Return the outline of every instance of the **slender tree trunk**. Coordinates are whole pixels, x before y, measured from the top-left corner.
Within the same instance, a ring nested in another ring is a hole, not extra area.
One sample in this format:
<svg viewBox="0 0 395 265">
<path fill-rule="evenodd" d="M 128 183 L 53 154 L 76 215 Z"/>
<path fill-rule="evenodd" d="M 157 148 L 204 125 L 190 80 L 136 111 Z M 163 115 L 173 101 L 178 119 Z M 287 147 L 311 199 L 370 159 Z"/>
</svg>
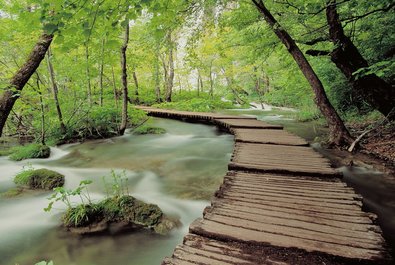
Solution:
<svg viewBox="0 0 395 265">
<path fill-rule="evenodd" d="M 87 94 L 89 105 L 91 106 L 93 102 L 92 101 L 92 95 L 91 82 L 90 73 L 90 69 L 89 56 L 90 58 L 89 51 L 89 47 L 87 42 L 85 42 L 85 51 L 86 67 L 87 85 Z"/>
<path fill-rule="evenodd" d="M 128 97 L 127 76 L 127 64 L 126 51 L 128 46 L 129 38 L 129 21 L 130 20 L 126 19 L 126 24 L 125 29 L 124 40 L 123 44 L 121 48 L 121 58 L 122 80 L 122 86 L 123 90 L 122 99 L 123 104 L 122 105 L 122 112 L 121 116 L 122 116 L 121 124 L 119 130 L 119 135 L 123 135 L 126 129 L 128 120 Z"/>
<path fill-rule="evenodd" d="M 167 87 L 165 97 L 165 101 L 167 102 L 171 102 L 172 98 L 172 92 L 174 84 L 174 67 L 173 48 L 173 42 L 171 38 L 171 33 L 169 33 L 169 37 L 168 35 L 170 47 L 169 48 L 169 60 L 168 65 L 169 69 L 168 72 Z"/>
<path fill-rule="evenodd" d="M 135 98 L 134 103 L 138 105 L 140 103 L 139 98 L 139 86 L 136 72 L 137 71 L 133 70 L 133 78 L 135 86 Z"/>
<path fill-rule="evenodd" d="M 2 132 L 7 119 L 14 105 L 16 100 L 20 97 L 20 94 L 25 85 L 36 70 L 44 58 L 47 51 L 53 39 L 53 35 L 42 34 L 39 40 L 38 40 L 24 65 L 17 71 L 10 81 L 10 82 L 5 88 L 1 89 L 0 102 L 0 137 L 2 134 Z"/>
<path fill-rule="evenodd" d="M 40 107 L 41 113 L 41 142 L 44 146 L 45 144 L 45 118 L 44 103 L 42 93 L 40 86 L 40 79 L 38 74 L 36 71 L 36 80 L 37 90 L 39 94 Z"/>
<path fill-rule="evenodd" d="M 254 67 L 255 79 L 255 89 L 258 95 L 259 101 L 260 104 L 262 109 L 264 109 L 263 99 L 264 93 L 261 86 L 261 79 L 258 73 L 258 71 L 257 67 Z"/>
<path fill-rule="evenodd" d="M 106 39 L 104 37 L 102 41 L 101 52 L 101 59 L 99 73 L 99 79 L 100 97 L 100 106 L 103 106 L 103 84 L 104 66 L 104 57 L 105 43 Z"/>
<path fill-rule="evenodd" d="M 59 101 L 58 98 L 58 89 L 57 84 L 55 79 L 55 75 L 52 63 L 51 61 L 52 57 L 52 53 L 50 47 L 48 48 L 47 57 L 47 61 L 48 69 L 52 86 L 52 90 L 56 108 L 57 111 L 61 134 L 64 135 L 66 132 L 66 127 L 64 123 Z"/>
<path fill-rule="evenodd" d="M 295 42 L 285 29 L 279 24 L 264 4 L 262 0 L 251 0 L 255 5 L 265 20 L 280 40 L 286 47 L 288 51 L 292 56 L 306 78 L 312 88 L 315 95 L 315 102 L 321 112 L 325 118 L 328 124 L 330 132 L 330 142 L 337 145 L 342 145 L 351 143 L 352 139 L 346 127 L 327 97 L 325 90 L 320 80 L 307 60 L 304 55 Z"/>
<path fill-rule="evenodd" d="M 115 106 L 118 110 L 118 98 L 117 89 L 115 75 L 114 71 L 114 67 L 112 67 L 112 76 L 113 90 L 115 105 Z"/>
<path fill-rule="evenodd" d="M 154 73 L 155 77 L 155 89 L 156 101 L 157 103 L 161 103 L 162 101 L 160 87 L 160 77 L 159 62 L 160 58 L 159 54 L 160 46 L 161 45 L 157 44 L 156 51 L 156 56 Z"/>
<path fill-rule="evenodd" d="M 212 70 L 212 63 L 211 61 L 209 72 L 210 88 L 209 95 L 210 93 L 211 98 L 213 98 L 214 94 L 213 95 L 214 91 L 213 93 L 214 87 L 213 89 L 214 83 L 214 81 L 212 75 L 213 75 Z"/>
<path fill-rule="evenodd" d="M 326 15 L 329 28 L 329 33 L 331 41 L 337 46 L 331 53 L 331 59 L 342 72 L 352 85 L 355 94 L 360 95 L 374 108 L 376 109 L 391 120 L 395 120 L 395 89 L 389 84 L 375 74 L 370 74 L 357 78 L 352 74 L 362 68 L 369 67 L 368 63 L 361 54 L 358 49 L 353 43 L 349 37 L 345 35 L 338 13 L 337 14 L 336 0 L 332 0 L 328 2 L 326 10 Z"/>
<path fill-rule="evenodd" d="M 200 96 L 200 92 L 203 92 L 203 82 L 201 74 L 199 70 L 198 71 L 198 96 Z M 199 88 L 200 86 L 200 90 Z"/>
</svg>

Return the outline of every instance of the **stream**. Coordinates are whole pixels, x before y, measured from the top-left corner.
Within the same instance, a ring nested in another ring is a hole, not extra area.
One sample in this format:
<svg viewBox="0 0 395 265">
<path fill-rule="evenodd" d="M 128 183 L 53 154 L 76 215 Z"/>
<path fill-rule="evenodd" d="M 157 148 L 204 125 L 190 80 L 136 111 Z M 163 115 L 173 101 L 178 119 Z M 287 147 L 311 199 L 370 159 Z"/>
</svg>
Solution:
<svg viewBox="0 0 395 265">
<path fill-rule="evenodd" d="M 127 186 L 131 195 L 146 202 L 156 204 L 168 215 L 180 218 L 182 226 L 164 237 L 145 230 L 117 235 L 87 236 L 83 237 L 69 234 L 59 227 L 61 215 L 65 208 L 59 202 L 50 213 L 42 211 L 48 204 L 51 192 L 31 192 L 15 198 L 0 198 L 0 265 L 29 265 L 44 260 L 53 260 L 55 265 L 106 265 L 110 264 L 137 265 L 145 265 L 159 264 L 164 257 L 171 255 L 175 246 L 181 242 L 191 222 L 202 215 L 202 211 L 209 203 L 210 198 L 222 181 L 233 149 L 233 136 L 221 133 L 213 126 L 190 124 L 172 120 L 153 119 L 153 125 L 167 129 L 167 133 L 162 135 L 134 135 L 129 133 L 120 137 L 52 148 L 52 153 L 50 159 L 34 159 L 17 162 L 11 161 L 4 157 L 0 157 L 0 193 L 16 186 L 11 179 L 22 170 L 23 166 L 30 165 L 35 169 L 44 167 L 66 175 L 65 188 L 76 188 L 81 180 L 94 180 L 89 187 L 90 196 L 94 201 L 104 198 L 106 194 L 102 177 L 109 176 L 112 169 L 118 172 L 125 172 L 128 179 Z"/>
<path fill-rule="evenodd" d="M 134 135 L 128 132 L 125 136 L 102 140 L 89 141 L 82 144 L 66 145 L 59 148 L 52 148 L 52 153 L 49 159 L 14 162 L 0 156 L 0 193 L 15 186 L 12 181 L 14 175 L 21 171 L 24 166 L 30 164 L 35 168 L 43 167 L 57 171 L 66 176 L 65 188 L 76 188 L 81 180 L 89 179 L 95 181 L 89 187 L 92 199 L 97 200 L 106 197 L 102 176 L 109 176 L 112 169 L 119 173 L 124 171 L 128 179 L 128 189 L 132 195 L 146 202 L 157 204 L 167 215 L 179 217 L 183 225 L 167 236 L 159 236 L 147 230 L 143 230 L 125 234 L 81 237 L 69 234 L 59 227 L 61 214 L 64 209 L 59 203 L 49 214 L 42 210 L 47 206 L 50 192 L 30 192 L 20 197 L 5 199 L 0 198 L 0 265 L 28 265 L 43 260 L 53 260 L 55 265 L 71 265 L 75 264 L 92 265 L 110 264 L 135 265 L 159 264 L 164 257 L 170 255 L 177 244 L 181 243 L 190 223 L 202 215 L 202 211 L 209 203 L 210 198 L 221 183 L 231 156 L 233 145 L 233 136 L 221 133 L 213 126 L 154 118 L 152 125 L 166 129 L 167 133 L 163 135 Z M 344 180 L 358 192 L 363 195 L 367 210 L 379 215 L 378 221 L 389 244 L 395 249 L 395 181 L 372 168 L 351 166 L 339 168 L 345 175 Z M 291 110 L 273 110 L 229 110 L 222 113 L 253 116 L 268 122 L 283 125 L 288 130 L 306 139 L 310 142 L 321 137 L 327 130 L 315 122 L 301 123 L 285 117 Z M 315 145 L 316 150 L 329 156 L 323 149 Z"/>
</svg>

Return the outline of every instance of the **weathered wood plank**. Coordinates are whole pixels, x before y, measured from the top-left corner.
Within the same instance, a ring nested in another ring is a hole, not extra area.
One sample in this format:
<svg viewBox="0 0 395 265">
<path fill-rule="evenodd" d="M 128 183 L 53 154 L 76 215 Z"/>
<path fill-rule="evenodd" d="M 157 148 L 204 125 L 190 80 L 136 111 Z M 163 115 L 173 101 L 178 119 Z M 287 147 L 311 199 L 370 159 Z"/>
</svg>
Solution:
<svg viewBox="0 0 395 265">
<path fill-rule="evenodd" d="M 263 129 L 247 129 L 237 128 L 232 130 L 232 132 L 235 136 L 235 140 L 238 142 L 269 144 L 287 145 L 300 146 L 306 146 L 310 145 L 303 139 L 297 136 L 291 134 L 283 130 Z"/>
<path fill-rule="evenodd" d="M 270 129 L 276 129 L 280 130 L 284 127 L 280 125 L 274 125 L 266 123 L 265 122 L 252 119 L 235 119 L 231 118 L 233 119 L 218 119 L 214 120 L 214 123 L 220 126 L 224 127 L 228 129 L 241 128 Z"/>
</svg>

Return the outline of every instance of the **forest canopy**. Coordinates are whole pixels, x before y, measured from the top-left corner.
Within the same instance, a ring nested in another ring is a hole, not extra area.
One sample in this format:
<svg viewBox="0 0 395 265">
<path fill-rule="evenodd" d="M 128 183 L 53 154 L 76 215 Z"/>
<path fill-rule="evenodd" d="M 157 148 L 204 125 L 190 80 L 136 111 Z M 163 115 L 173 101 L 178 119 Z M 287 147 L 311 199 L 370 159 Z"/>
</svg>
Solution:
<svg viewBox="0 0 395 265">
<path fill-rule="evenodd" d="M 301 119 L 308 120 L 330 115 L 323 110 L 314 86 L 318 82 L 341 120 L 374 112 L 393 120 L 395 99 L 394 84 L 395 3 L 391 0 L 369 1 L 346 0 L 334 1 L 309 0 L 237 1 L 192 0 L 188 1 L 174 0 L 94 1 L 0 0 L 0 87 L 0 118 L 3 135 L 20 135 L 42 140 L 66 141 L 71 138 L 86 138 L 105 137 L 122 133 L 127 126 L 141 122 L 143 114 L 132 107 L 140 104 L 200 111 L 208 111 L 256 102 L 264 102 L 277 106 L 288 106 L 298 108 Z M 310 80 L 311 74 L 304 72 L 307 63 L 317 78 Z M 329 125 L 340 121 L 327 120 Z M 303 63 L 297 61 L 302 57 L 306 58 Z M 300 50 L 299 55 L 292 54 L 296 50 Z M 338 143 L 345 139 L 332 139 Z"/>
</svg>

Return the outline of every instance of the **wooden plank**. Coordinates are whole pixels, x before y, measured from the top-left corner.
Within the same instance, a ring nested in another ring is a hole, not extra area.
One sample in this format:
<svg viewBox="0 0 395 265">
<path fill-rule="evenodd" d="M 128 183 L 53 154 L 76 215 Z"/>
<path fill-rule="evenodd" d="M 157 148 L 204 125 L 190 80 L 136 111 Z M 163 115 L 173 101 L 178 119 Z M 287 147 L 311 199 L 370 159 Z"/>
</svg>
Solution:
<svg viewBox="0 0 395 265">
<path fill-rule="evenodd" d="M 279 129 L 279 130 L 283 129 L 283 126 L 269 124 L 262 121 L 250 119 L 218 119 L 214 120 L 214 123 L 220 126 L 222 126 L 229 129 L 238 128 L 253 128 L 258 129 L 256 128 L 265 129 Z"/>
<path fill-rule="evenodd" d="M 289 133 L 283 130 L 263 129 L 249 129 L 237 128 L 232 130 L 232 132 L 235 136 L 235 140 L 238 142 L 254 143 L 273 144 L 284 145 L 303 146 L 307 146 L 310 144 L 303 139 L 299 137 Z"/>
<path fill-rule="evenodd" d="M 382 245 L 382 241 L 375 245 L 365 248 L 351 242 L 348 244 L 344 244 L 321 241 L 320 239 L 316 240 L 290 236 L 272 232 L 247 229 L 244 227 L 220 223 L 210 220 L 198 219 L 190 225 L 190 232 L 206 237 L 219 239 L 227 241 L 230 240 L 253 244 L 266 244 L 274 246 L 289 248 L 300 248 L 309 251 L 315 251 L 328 254 L 355 259 L 377 260 L 382 258 L 386 250 L 380 248 Z"/>
</svg>

